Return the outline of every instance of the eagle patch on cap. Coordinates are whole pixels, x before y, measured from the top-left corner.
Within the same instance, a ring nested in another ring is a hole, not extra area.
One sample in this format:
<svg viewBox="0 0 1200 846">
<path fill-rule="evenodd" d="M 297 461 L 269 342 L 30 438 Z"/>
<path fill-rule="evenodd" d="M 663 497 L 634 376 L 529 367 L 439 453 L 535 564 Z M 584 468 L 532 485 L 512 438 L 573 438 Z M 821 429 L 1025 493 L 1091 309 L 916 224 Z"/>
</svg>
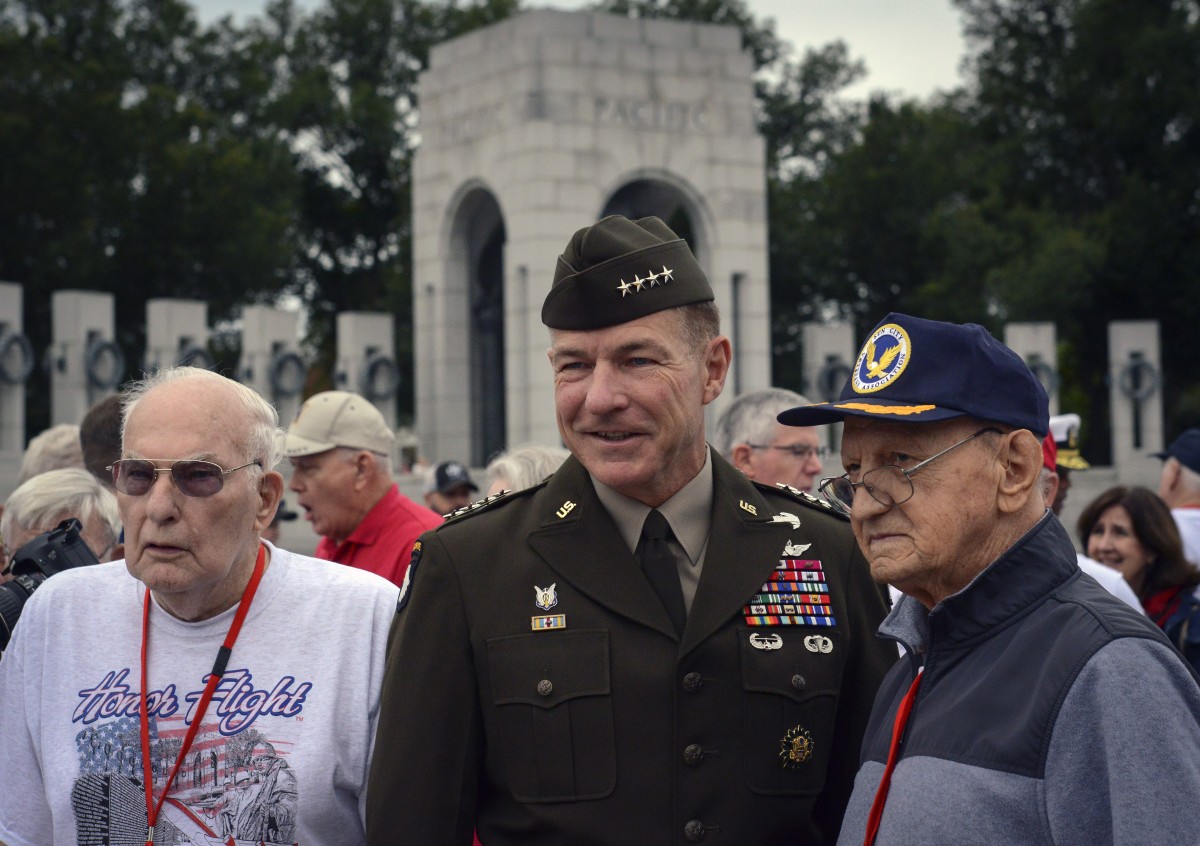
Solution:
<svg viewBox="0 0 1200 846">
<path fill-rule="evenodd" d="M 852 377 L 853 386 L 856 393 L 866 394 L 881 390 L 900 376 L 906 368 L 911 356 L 911 342 L 905 329 L 893 322 L 877 328 L 865 343 L 856 363 Z"/>
</svg>

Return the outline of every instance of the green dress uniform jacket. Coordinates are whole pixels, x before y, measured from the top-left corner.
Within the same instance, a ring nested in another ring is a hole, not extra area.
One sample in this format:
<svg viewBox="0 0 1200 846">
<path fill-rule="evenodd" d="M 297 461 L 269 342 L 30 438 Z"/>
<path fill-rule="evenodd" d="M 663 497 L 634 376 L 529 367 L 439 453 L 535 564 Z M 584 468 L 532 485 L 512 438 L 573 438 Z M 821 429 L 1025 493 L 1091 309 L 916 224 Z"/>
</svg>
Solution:
<svg viewBox="0 0 1200 846">
<path fill-rule="evenodd" d="M 421 537 L 393 625 L 367 799 L 369 845 L 467 846 L 476 827 L 485 846 L 677 844 L 822 844 L 835 842 L 857 768 L 860 743 L 879 682 L 897 657 L 894 645 L 873 635 L 887 609 L 845 520 L 809 497 L 752 483 L 714 453 L 711 530 L 699 585 L 681 638 L 602 505 L 585 469 L 573 457 L 543 485 L 485 503 Z M 835 625 L 747 625 L 748 603 L 765 589 L 787 547 L 804 559 L 821 561 Z"/>
</svg>

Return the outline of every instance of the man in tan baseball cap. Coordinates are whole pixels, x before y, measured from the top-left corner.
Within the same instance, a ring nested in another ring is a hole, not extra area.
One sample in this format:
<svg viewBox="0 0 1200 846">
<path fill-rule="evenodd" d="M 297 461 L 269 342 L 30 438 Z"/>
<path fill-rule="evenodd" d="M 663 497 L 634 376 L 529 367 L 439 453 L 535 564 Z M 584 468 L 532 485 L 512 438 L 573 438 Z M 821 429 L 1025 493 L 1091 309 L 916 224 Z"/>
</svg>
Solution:
<svg viewBox="0 0 1200 846">
<path fill-rule="evenodd" d="M 297 495 L 297 502 L 321 539 L 315 553 L 317 557 L 375 572 L 398 585 L 402 583 L 414 543 L 421 533 L 442 523 L 440 516 L 402 495 L 390 476 L 394 436 L 379 410 L 361 395 L 343 391 L 328 391 L 309 397 L 285 435 L 283 452 L 292 462 L 293 472 L 289 489 Z"/>
</svg>

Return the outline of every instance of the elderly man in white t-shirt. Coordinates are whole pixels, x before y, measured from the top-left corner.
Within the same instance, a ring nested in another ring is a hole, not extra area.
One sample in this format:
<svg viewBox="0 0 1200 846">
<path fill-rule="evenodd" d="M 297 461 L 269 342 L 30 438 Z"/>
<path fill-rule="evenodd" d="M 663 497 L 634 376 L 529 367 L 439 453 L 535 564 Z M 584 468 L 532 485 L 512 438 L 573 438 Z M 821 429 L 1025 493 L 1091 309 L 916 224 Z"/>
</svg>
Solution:
<svg viewBox="0 0 1200 846">
<path fill-rule="evenodd" d="M 0 667 L 0 841 L 9 845 L 102 842 L 215 842 L 230 835 L 212 810 L 226 797 L 225 785 L 267 784 L 254 752 L 269 745 L 294 779 L 295 791 L 277 779 L 250 819 L 243 804 L 231 836 L 240 841 L 359 844 L 364 841 L 365 782 L 375 730 L 385 644 L 399 589 L 376 575 L 289 553 L 260 540 L 283 494 L 283 478 L 276 470 L 277 412 L 251 389 L 209 371 L 186 367 L 161 371 L 129 388 L 123 402 L 122 455 L 112 470 L 125 537 L 125 560 L 74 569 L 49 577 L 28 600 Z"/>
</svg>

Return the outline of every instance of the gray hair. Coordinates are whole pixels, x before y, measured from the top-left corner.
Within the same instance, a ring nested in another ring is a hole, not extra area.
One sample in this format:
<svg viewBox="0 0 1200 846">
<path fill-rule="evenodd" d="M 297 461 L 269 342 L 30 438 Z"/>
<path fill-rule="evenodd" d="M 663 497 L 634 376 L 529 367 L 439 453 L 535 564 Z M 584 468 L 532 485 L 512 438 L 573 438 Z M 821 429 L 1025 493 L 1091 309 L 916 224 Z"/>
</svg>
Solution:
<svg viewBox="0 0 1200 846">
<path fill-rule="evenodd" d="M 64 468 L 84 468 L 84 463 L 80 438 L 80 426 L 73 424 L 58 424 L 45 430 L 30 440 L 22 459 L 17 481 L 19 485 L 41 473 Z"/>
<path fill-rule="evenodd" d="M 564 448 L 528 444 L 500 453 L 489 462 L 486 469 L 488 486 L 499 480 L 503 480 L 507 490 L 519 490 L 536 485 L 555 472 L 571 453 Z"/>
<path fill-rule="evenodd" d="M 1039 486 L 1042 497 L 1047 507 L 1051 507 L 1050 495 L 1052 484 L 1051 476 L 1056 473 L 1043 465 L 1039 479 Z"/>
<path fill-rule="evenodd" d="M 190 366 L 179 366 L 159 370 L 129 384 L 124 391 L 122 405 L 121 438 L 123 446 L 128 422 L 135 407 L 151 390 L 162 385 L 183 380 L 195 380 L 222 385 L 231 390 L 247 418 L 248 429 L 244 446 L 244 457 L 250 460 L 262 460 L 262 471 L 272 470 L 279 459 L 278 439 L 281 435 L 277 410 L 272 405 L 251 388 L 209 370 Z"/>
<path fill-rule="evenodd" d="M 733 448 L 739 444 L 764 444 L 771 438 L 779 412 L 802 405 L 807 405 L 810 401 L 803 396 L 790 390 L 778 388 L 769 388 L 737 396 L 719 418 L 714 428 L 712 445 L 725 459 L 731 459 Z"/>
<path fill-rule="evenodd" d="M 105 546 L 110 547 L 117 542 L 121 529 L 116 496 L 87 471 L 79 468 L 64 468 L 45 472 L 26 481 L 16 488 L 6 502 L 0 521 L 0 535 L 11 554 L 14 550 L 11 545 L 18 532 L 34 530 L 45 531 L 55 528 L 50 522 L 63 516 L 76 517 L 86 528 L 98 520 L 104 529 Z"/>
<path fill-rule="evenodd" d="M 367 452 L 373 457 L 377 469 L 381 474 L 391 478 L 393 465 L 391 456 L 388 454 L 352 447 L 336 447 L 335 449 L 345 460 L 350 461 L 361 452 Z"/>
</svg>

